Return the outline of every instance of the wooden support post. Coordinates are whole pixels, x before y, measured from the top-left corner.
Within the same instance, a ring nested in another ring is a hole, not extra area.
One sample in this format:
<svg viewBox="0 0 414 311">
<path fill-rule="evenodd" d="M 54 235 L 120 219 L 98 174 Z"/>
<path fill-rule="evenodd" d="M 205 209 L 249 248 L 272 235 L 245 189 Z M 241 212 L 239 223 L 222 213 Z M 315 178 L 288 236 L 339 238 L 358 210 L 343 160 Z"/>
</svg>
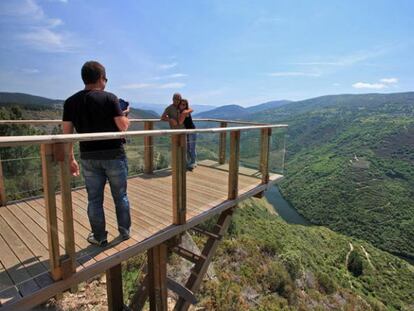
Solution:
<svg viewBox="0 0 414 311">
<path fill-rule="evenodd" d="M 225 163 L 226 153 L 226 132 L 222 132 L 220 133 L 219 152 L 219 164 L 223 164 Z M 220 127 L 224 128 L 227 127 L 227 122 L 220 122 Z"/>
<path fill-rule="evenodd" d="M 43 188 L 46 212 L 47 229 L 49 253 L 49 258 L 51 274 L 53 279 L 57 280 L 61 279 L 61 272 L 59 250 L 58 228 L 57 219 L 57 213 L 55 193 L 55 188 L 56 182 L 53 168 L 54 166 L 53 159 L 54 161 L 53 152 L 53 145 L 49 144 L 42 144 L 41 147 L 42 169 L 43 183 Z"/>
<path fill-rule="evenodd" d="M 2 165 L 1 156 L 0 158 L 0 206 L 6 206 L 7 199 L 6 198 L 6 193 L 5 189 L 4 178 Z"/>
<path fill-rule="evenodd" d="M 62 210 L 63 224 L 65 243 L 65 250 L 67 257 L 65 262 L 68 267 L 66 270 L 70 273 L 64 273 L 63 277 L 68 277 L 76 271 L 76 265 L 75 261 L 76 257 L 74 231 L 74 226 L 72 204 L 71 182 L 70 161 L 70 144 L 66 143 L 57 143 L 53 145 L 54 151 L 54 159 L 59 163 L 60 169 L 61 200 L 62 204 Z"/>
<path fill-rule="evenodd" d="M 232 131 L 230 138 L 230 150 L 229 167 L 228 190 L 228 200 L 236 199 L 238 195 L 238 178 L 239 168 L 240 146 L 240 131 Z"/>
<path fill-rule="evenodd" d="M 148 288 L 150 307 L 150 311 L 168 311 L 167 298 L 167 248 L 166 244 L 160 244 L 152 248 L 147 251 L 148 257 Z"/>
<path fill-rule="evenodd" d="M 123 294 L 122 279 L 122 270 L 121 263 L 111 268 L 106 271 L 107 293 L 108 307 L 108 311 L 120 311 L 124 310 Z"/>
<path fill-rule="evenodd" d="M 153 136 L 145 136 L 144 139 L 144 173 L 148 174 L 152 174 L 153 172 L 154 167 L 153 163 L 154 159 L 153 152 L 154 151 L 153 144 Z M 144 124 L 144 130 L 153 130 L 153 122 L 151 121 L 145 121 Z"/>
<path fill-rule="evenodd" d="M 261 130 L 261 146 L 260 165 L 260 169 L 262 177 L 262 184 L 267 184 L 269 181 L 269 156 L 270 144 L 271 130 L 270 128 L 266 128 Z"/>
<path fill-rule="evenodd" d="M 173 224 L 178 225 L 186 223 L 186 135 L 182 134 L 178 135 L 172 135 L 172 155 L 171 159 L 172 173 L 172 182 L 173 204 Z"/>
</svg>

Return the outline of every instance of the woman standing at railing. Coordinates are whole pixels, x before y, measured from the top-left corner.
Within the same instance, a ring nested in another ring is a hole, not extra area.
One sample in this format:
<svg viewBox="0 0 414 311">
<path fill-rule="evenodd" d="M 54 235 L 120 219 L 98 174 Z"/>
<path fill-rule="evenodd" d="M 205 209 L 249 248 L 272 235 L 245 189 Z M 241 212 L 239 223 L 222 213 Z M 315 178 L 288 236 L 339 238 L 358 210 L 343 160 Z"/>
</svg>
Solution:
<svg viewBox="0 0 414 311">
<path fill-rule="evenodd" d="M 179 105 L 179 109 L 180 113 L 179 118 L 179 124 L 184 124 L 186 129 L 195 129 L 195 126 L 192 120 L 191 114 L 193 111 L 193 109 L 189 107 L 188 101 L 186 99 L 182 99 Z M 196 134 L 187 134 L 187 169 L 191 171 L 196 167 Z"/>
</svg>

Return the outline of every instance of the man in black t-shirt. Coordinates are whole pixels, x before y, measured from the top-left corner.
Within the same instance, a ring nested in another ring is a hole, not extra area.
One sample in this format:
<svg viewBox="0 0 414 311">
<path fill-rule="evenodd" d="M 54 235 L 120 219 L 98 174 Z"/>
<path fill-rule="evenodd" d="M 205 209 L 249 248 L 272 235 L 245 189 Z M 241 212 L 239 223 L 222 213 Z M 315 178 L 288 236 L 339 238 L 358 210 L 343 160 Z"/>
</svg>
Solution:
<svg viewBox="0 0 414 311">
<path fill-rule="evenodd" d="M 86 239 L 92 244 L 103 246 L 107 245 L 107 232 L 105 228 L 105 217 L 103 208 L 104 188 L 108 179 L 115 205 L 119 231 L 122 239 L 129 239 L 131 222 L 129 201 L 127 195 L 127 181 L 128 167 L 122 139 L 105 140 L 80 142 L 80 156 L 83 174 L 88 195 L 88 216 L 92 231 Z M 124 131 L 128 130 L 129 122 L 127 115 L 128 111 L 121 111 L 118 99 L 114 94 L 104 91 L 107 81 L 105 69 L 101 64 L 95 61 L 88 61 L 82 66 L 81 75 L 86 88 L 68 98 L 64 103 L 63 122 L 63 134 L 73 133 L 74 129 L 79 133 L 113 132 Z M 73 155 L 73 148 L 71 148 L 71 174 L 79 176 L 79 166 Z"/>
</svg>

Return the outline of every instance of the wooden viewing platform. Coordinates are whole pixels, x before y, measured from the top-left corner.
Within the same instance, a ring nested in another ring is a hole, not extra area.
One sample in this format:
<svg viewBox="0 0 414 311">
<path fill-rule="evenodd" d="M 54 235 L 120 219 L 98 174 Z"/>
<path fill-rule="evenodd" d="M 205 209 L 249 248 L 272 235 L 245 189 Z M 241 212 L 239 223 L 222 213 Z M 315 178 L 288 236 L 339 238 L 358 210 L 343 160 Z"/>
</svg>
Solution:
<svg viewBox="0 0 414 311">
<path fill-rule="evenodd" d="M 120 133 L 107 133 L 0 137 L 0 147 L 41 144 L 44 197 L 30 198 L 5 204 L 5 194 L 0 165 L 0 198 L 4 206 L 0 208 L 0 310 L 22 310 L 29 309 L 91 277 L 106 272 L 109 310 L 122 310 L 123 302 L 120 263 L 132 257 L 147 251 L 148 259 L 148 273 L 142 288 L 142 302 L 149 298 L 151 310 L 166 310 L 167 288 L 176 292 L 181 297 L 173 310 L 187 310 L 190 304 L 195 302 L 194 294 L 201 282 L 221 237 L 225 232 L 230 222 L 232 211 L 238 202 L 253 196 L 259 196 L 271 185 L 281 179 L 282 175 L 270 173 L 268 169 L 271 128 L 287 127 L 284 125 L 259 125 L 250 123 L 246 126 L 226 128 L 223 120 L 214 120 L 221 123 L 221 128 L 190 130 L 153 130 L 152 124 L 155 120 L 145 120 L 145 130 Z M 145 173 L 128 178 L 128 195 L 131 207 L 131 238 L 125 242 L 119 239 L 114 205 L 109 187 L 105 187 L 105 200 L 104 204 L 109 244 L 104 248 L 91 245 L 85 240 L 90 230 L 87 214 L 87 197 L 85 188 L 71 189 L 70 184 L 68 153 L 70 142 L 115 138 L 123 136 L 145 136 Z M 219 162 L 208 160 L 201 161 L 193 172 L 185 172 L 185 135 L 190 132 L 220 134 Z M 260 153 L 260 171 L 239 166 L 240 130 L 260 129 L 262 137 L 257 149 Z M 209 238 L 201 254 L 193 254 L 178 246 L 180 234 L 189 229 L 197 229 L 197 225 L 216 215 L 220 215 L 213 232 L 204 232 Z M 184 286 L 166 277 L 167 247 L 194 263 L 192 276 Z M 152 160 L 153 155 L 152 136 L 171 135 L 171 168 L 154 171 Z M 60 168 L 60 192 L 55 192 L 55 179 L 51 171 L 57 164 Z M 230 146 L 229 163 L 225 164 L 225 135 L 230 131 Z"/>
</svg>

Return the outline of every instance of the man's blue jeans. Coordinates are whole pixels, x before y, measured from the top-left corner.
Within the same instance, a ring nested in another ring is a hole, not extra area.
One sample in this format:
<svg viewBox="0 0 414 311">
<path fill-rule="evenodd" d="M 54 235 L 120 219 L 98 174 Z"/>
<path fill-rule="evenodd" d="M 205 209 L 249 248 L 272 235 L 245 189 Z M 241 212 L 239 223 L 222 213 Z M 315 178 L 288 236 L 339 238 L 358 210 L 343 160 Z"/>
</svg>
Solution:
<svg viewBox="0 0 414 311">
<path fill-rule="evenodd" d="M 127 195 L 127 183 L 128 167 L 126 157 L 121 159 L 103 160 L 89 160 L 81 159 L 82 170 L 88 196 L 88 217 L 94 237 L 99 241 L 107 239 L 107 232 L 105 228 L 105 218 L 103 206 L 104 196 L 104 189 L 107 179 L 109 182 L 113 199 L 115 204 L 118 227 L 120 234 L 128 234 L 131 226 L 130 209 L 129 201 Z"/>
<path fill-rule="evenodd" d="M 194 167 L 196 163 L 196 139 L 197 135 L 195 134 L 188 134 L 187 137 L 187 167 L 190 168 L 194 168 Z"/>
</svg>

